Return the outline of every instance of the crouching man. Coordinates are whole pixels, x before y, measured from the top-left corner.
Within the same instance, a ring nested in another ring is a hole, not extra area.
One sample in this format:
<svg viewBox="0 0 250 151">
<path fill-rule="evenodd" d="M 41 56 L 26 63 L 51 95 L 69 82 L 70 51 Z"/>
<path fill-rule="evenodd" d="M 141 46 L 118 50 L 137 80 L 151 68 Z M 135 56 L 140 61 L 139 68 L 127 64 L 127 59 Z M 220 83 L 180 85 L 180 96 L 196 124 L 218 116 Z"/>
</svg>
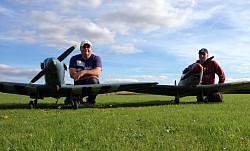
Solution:
<svg viewBox="0 0 250 151">
<path fill-rule="evenodd" d="M 212 60 L 206 64 L 203 68 L 204 68 L 202 80 L 201 85 L 215 84 L 215 74 L 217 74 L 219 78 L 218 84 L 219 83 L 224 83 L 225 81 L 225 74 L 224 72 L 217 62 L 213 60 Z M 207 97 L 205 98 L 205 102 L 223 102 L 223 98 L 220 92 L 216 92 L 216 93 L 207 94 Z M 208 58 L 208 50 L 204 48 L 203 48 L 198 51 L 199 56 L 199 60 L 196 61 L 196 63 L 201 63 L 205 62 Z M 197 96 L 197 102 L 203 102 L 204 100 L 203 95 L 201 94 Z"/>
</svg>

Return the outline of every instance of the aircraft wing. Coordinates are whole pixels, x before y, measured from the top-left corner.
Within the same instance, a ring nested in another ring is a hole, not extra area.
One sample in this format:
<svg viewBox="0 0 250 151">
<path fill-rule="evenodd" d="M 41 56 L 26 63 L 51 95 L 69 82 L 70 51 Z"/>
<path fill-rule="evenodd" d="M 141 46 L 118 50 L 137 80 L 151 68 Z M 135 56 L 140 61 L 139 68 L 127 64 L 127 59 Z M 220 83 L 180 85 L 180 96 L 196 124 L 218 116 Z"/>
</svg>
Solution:
<svg viewBox="0 0 250 151">
<path fill-rule="evenodd" d="M 237 92 L 244 90 L 249 90 L 250 88 L 250 81 L 247 81 L 243 82 L 237 82 L 220 84 L 202 85 L 196 85 L 188 87 L 189 86 L 184 86 L 164 85 L 155 85 L 148 87 L 129 90 L 129 91 L 141 93 L 154 94 L 162 95 L 177 96 L 181 97 L 188 96 L 195 96 L 198 94 L 202 93 L 205 95 L 209 93 L 218 92 L 236 94 L 240 94 Z"/>
<path fill-rule="evenodd" d="M 30 95 L 32 93 L 36 93 L 37 91 L 37 89 L 45 87 L 45 85 L 33 84 L 20 83 L 12 82 L 0 82 L 0 92 L 15 94 L 24 95 Z"/>
<path fill-rule="evenodd" d="M 107 93 L 115 92 L 119 91 L 123 91 L 136 88 L 147 87 L 158 84 L 156 82 L 146 83 L 141 82 L 129 83 L 122 83 L 104 84 L 100 84 L 80 85 L 64 85 L 59 88 L 60 87 L 51 87 L 47 85 L 39 84 L 27 84 L 23 83 L 7 82 L 0 82 L 0 92 L 15 94 L 23 95 L 27 95 L 33 98 L 38 97 L 38 98 L 51 97 L 59 98 L 62 97 L 66 97 L 70 95 L 71 94 L 74 96 L 84 96 L 100 94 Z"/>
<path fill-rule="evenodd" d="M 148 83 L 139 82 L 136 82 L 132 83 L 121 83 L 103 84 L 98 84 L 80 85 L 66 85 L 61 88 L 64 91 L 71 91 L 73 95 L 82 96 L 94 95 L 108 93 L 120 91 L 128 91 L 128 90 L 136 88 L 149 87 L 157 84 L 156 82 Z"/>
</svg>

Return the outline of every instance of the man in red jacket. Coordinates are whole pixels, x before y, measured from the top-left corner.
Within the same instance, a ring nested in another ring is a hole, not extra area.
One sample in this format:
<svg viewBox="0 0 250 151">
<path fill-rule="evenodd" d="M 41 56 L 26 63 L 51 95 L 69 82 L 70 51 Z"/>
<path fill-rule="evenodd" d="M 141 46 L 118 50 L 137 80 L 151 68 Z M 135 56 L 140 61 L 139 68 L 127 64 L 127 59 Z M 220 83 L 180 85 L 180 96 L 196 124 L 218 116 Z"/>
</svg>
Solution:
<svg viewBox="0 0 250 151">
<path fill-rule="evenodd" d="M 225 81 L 225 74 L 224 72 L 217 62 L 213 60 L 209 61 L 204 67 L 203 75 L 201 83 L 202 85 L 213 84 L 215 83 L 215 74 L 217 74 L 219 78 L 218 84 L 219 83 L 224 83 Z M 207 102 L 223 102 L 223 98 L 221 94 L 218 92 L 216 93 L 214 93 L 208 94 L 206 99 L 204 100 Z M 202 63 L 208 59 L 208 50 L 204 48 L 203 48 L 198 51 L 199 56 L 199 60 L 197 60 L 197 63 Z M 197 98 L 197 102 L 204 102 L 203 97 L 202 95 L 198 95 Z"/>
</svg>

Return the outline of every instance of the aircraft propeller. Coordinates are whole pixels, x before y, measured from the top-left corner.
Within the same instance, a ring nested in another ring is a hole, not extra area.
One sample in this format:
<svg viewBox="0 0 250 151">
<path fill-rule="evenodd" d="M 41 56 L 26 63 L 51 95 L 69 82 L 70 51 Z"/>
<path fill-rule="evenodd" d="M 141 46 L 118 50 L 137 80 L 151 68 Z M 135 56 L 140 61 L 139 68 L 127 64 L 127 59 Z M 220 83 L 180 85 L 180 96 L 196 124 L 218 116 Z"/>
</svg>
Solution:
<svg viewBox="0 0 250 151">
<path fill-rule="evenodd" d="M 69 48 L 57 58 L 60 62 L 64 60 L 76 47 L 76 45 L 73 46 Z M 38 73 L 30 82 L 31 83 L 33 83 L 40 79 L 43 75 L 47 73 L 48 69 L 46 66 L 45 68 Z"/>
<path fill-rule="evenodd" d="M 207 60 L 202 63 L 201 64 L 202 68 L 203 67 L 208 63 L 215 57 L 213 56 L 207 59 Z M 190 70 L 186 75 L 181 78 L 181 80 L 184 80 L 192 74 L 195 72 L 192 70 Z"/>
<path fill-rule="evenodd" d="M 60 62 L 66 58 L 76 47 L 76 45 L 73 46 L 68 49 L 62 54 L 57 58 Z"/>
<path fill-rule="evenodd" d="M 203 67 L 215 57 L 213 56 L 209 58 L 201 64 Z"/>
</svg>

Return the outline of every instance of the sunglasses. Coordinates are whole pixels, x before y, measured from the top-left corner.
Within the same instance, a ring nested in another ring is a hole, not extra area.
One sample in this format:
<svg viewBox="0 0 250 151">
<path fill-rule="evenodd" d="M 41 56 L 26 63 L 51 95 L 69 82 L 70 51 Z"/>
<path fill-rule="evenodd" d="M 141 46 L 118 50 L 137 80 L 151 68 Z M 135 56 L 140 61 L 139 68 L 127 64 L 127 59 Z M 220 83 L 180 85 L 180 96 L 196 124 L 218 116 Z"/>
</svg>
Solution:
<svg viewBox="0 0 250 151">
<path fill-rule="evenodd" d="M 90 48 L 90 45 L 83 45 L 82 48 Z"/>
</svg>

